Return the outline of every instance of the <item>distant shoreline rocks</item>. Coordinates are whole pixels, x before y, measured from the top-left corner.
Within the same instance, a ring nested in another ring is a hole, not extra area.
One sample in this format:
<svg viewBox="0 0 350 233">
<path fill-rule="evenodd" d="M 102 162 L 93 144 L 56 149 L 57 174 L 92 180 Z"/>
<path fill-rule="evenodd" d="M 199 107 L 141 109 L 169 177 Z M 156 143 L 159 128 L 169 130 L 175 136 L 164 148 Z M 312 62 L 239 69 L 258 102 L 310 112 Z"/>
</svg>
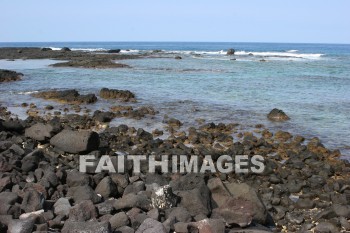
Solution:
<svg viewBox="0 0 350 233">
<path fill-rule="evenodd" d="M 66 62 L 62 62 L 51 65 L 51 66 L 56 67 L 68 67 L 87 68 L 130 68 L 130 66 L 124 64 L 112 62 L 114 61 L 107 59 L 80 59 L 78 60 L 73 60 Z"/>
<path fill-rule="evenodd" d="M 226 55 L 234 55 L 235 54 L 235 50 L 231 48 L 232 49 L 228 49 Z"/>
</svg>

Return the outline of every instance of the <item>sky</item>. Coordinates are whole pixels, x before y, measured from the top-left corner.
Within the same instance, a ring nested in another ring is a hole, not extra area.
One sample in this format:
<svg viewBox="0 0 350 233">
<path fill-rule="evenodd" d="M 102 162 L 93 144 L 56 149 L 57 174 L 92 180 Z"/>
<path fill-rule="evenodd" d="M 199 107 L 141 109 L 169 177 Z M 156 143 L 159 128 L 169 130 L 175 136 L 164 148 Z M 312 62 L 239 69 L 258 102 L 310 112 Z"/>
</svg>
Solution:
<svg viewBox="0 0 350 233">
<path fill-rule="evenodd" d="M 284 42 L 307 43 L 350 43 L 350 0 L 344 0 L 214 0 L 111 0 L 61 0 L 57 1 L 41 0 L 0 0 L 0 42 L 19 42 L 108 41 L 166 41 L 221 42 Z"/>
</svg>

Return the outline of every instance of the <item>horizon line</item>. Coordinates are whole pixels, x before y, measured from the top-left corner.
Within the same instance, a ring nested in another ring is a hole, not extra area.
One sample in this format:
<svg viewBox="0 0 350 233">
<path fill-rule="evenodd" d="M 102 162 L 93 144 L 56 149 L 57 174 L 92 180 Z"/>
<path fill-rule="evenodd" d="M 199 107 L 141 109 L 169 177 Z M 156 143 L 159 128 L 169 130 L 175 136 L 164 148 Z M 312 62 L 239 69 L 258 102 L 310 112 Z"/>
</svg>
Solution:
<svg viewBox="0 0 350 233">
<path fill-rule="evenodd" d="M 0 43 L 251 43 L 272 44 L 322 44 L 343 45 L 350 45 L 350 43 L 338 42 L 264 42 L 262 41 L 258 42 L 250 41 L 246 42 L 240 41 L 141 41 L 143 40 L 137 41 L 132 40 L 128 41 L 80 41 L 76 40 L 78 41 L 0 41 Z"/>
</svg>

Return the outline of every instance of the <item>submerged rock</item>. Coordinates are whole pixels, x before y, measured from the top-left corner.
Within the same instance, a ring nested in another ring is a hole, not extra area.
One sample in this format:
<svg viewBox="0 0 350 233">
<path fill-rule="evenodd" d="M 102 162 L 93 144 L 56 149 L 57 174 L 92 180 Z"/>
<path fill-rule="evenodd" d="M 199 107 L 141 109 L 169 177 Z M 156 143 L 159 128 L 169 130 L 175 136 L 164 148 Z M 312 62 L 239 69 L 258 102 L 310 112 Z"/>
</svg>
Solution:
<svg viewBox="0 0 350 233">
<path fill-rule="evenodd" d="M 120 90 L 114 89 L 102 88 L 100 91 L 100 97 L 106 99 L 117 99 L 125 102 L 134 101 L 135 101 L 135 94 L 130 91 L 126 90 Z"/>
<path fill-rule="evenodd" d="M 272 110 L 267 116 L 268 119 L 274 121 L 285 121 L 290 119 L 284 111 L 275 108 L 275 109 Z"/>
<path fill-rule="evenodd" d="M 59 91 L 54 90 L 50 91 L 46 91 L 32 94 L 33 97 L 56 101 L 65 103 L 74 104 L 88 104 L 97 102 L 97 98 L 94 94 L 80 95 L 79 92 L 74 89 L 69 90 Z"/>
<path fill-rule="evenodd" d="M 124 64 L 114 62 L 114 61 L 107 59 L 100 59 L 94 58 L 96 59 L 85 59 L 73 60 L 66 62 L 57 63 L 50 66 L 57 67 L 68 67 L 87 68 L 129 68 L 129 66 Z"/>
</svg>

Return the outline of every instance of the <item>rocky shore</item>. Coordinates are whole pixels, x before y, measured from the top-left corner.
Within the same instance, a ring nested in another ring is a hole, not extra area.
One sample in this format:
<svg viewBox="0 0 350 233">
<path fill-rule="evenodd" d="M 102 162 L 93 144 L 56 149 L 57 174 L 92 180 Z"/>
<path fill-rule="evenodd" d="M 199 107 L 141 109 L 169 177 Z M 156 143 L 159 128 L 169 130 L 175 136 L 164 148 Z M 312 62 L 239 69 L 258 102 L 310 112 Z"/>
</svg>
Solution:
<svg viewBox="0 0 350 233">
<path fill-rule="evenodd" d="M 104 53 L 77 51 L 70 51 L 69 47 L 61 50 L 53 50 L 49 48 L 0 48 L 0 59 L 14 60 L 15 59 L 47 59 L 62 60 L 67 62 L 62 62 L 52 65 L 55 67 L 62 67 L 95 68 L 123 68 L 128 67 L 127 65 L 115 62 L 116 60 L 133 59 L 141 57 L 141 55 L 130 55 L 115 53 Z"/>
<path fill-rule="evenodd" d="M 98 125 L 118 116 L 100 111 L 90 115 L 69 114 L 60 116 L 41 116 L 29 117 L 25 120 L 12 119 L 6 112 L 6 108 L 2 108 L 0 127 L 0 232 L 124 232 L 160 232 L 238 233 L 247 232 L 255 233 L 272 232 L 345 232 L 350 229 L 350 182 L 349 177 L 350 165 L 338 159 L 341 153 L 325 148 L 316 137 L 305 143 L 303 137 L 281 131 L 273 133 L 259 124 L 254 132 L 237 133 L 237 125 L 208 123 L 196 128 L 181 129 L 181 121 L 171 118 L 163 121 L 170 136 L 165 139 L 158 138 L 161 130 L 149 132 L 124 125 L 109 127 L 98 133 L 93 131 Z M 141 174 L 134 174 L 130 165 L 124 173 L 107 173 L 79 172 L 79 158 L 80 154 L 90 154 L 99 157 L 103 155 L 119 156 L 128 155 L 155 155 L 160 160 L 163 155 L 196 155 L 202 158 L 210 154 L 214 161 L 221 155 L 228 155 L 234 157 L 240 155 L 262 155 L 265 160 L 265 171 L 261 174 L 213 173 L 197 174 L 163 173 L 149 173 L 146 167 L 141 166 Z M 70 100 L 79 105 L 79 94 L 74 91 L 41 93 L 36 96 L 65 101 Z M 135 98 L 133 94 L 123 91 L 114 90 L 107 95 L 108 89 L 103 89 L 102 94 L 112 98 L 125 96 Z M 240 140 L 232 139 L 236 133 Z M 275 110 L 270 114 L 282 112 Z M 108 120 L 102 117 L 108 115 Z"/>
<path fill-rule="evenodd" d="M 5 106 L 0 106 L 0 232 L 53 232 L 74 233 L 78 232 L 125 233 L 243 233 L 298 232 L 334 233 L 350 231 L 350 164 L 340 159 L 340 151 L 327 149 L 317 137 L 309 139 L 283 131 L 272 132 L 263 125 L 257 123 L 253 131 L 240 132 L 238 124 L 211 123 L 201 122 L 199 126 L 184 127 L 182 122 L 170 116 L 163 116 L 162 127 L 151 132 L 126 125 L 110 126 L 109 122 L 118 117 L 138 119 L 159 114 L 152 106 L 133 107 L 132 103 L 137 102 L 137 96 L 129 90 L 102 88 L 98 94 L 82 94 L 75 90 L 50 90 L 34 93 L 32 97 L 68 104 L 67 108 L 61 111 L 48 104 L 42 112 L 34 103 L 21 105 L 27 109 L 28 118 L 21 120 L 14 117 Z M 116 173 L 98 172 L 91 168 L 86 173 L 80 172 L 80 155 L 92 155 L 98 158 L 108 154 L 114 162 L 120 157 L 131 155 L 155 156 L 157 162 L 167 155 L 199 156 L 201 165 L 208 163 L 204 156 L 209 156 L 215 163 L 222 154 L 234 159 L 241 155 L 261 155 L 264 159 L 264 169 L 262 173 L 222 173 L 218 172 L 194 173 L 162 173 L 157 168 L 155 173 L 148 172 L 147 164 L 141 163 L 141 173 L 135 173 L 133 163 L 125 163 L 125 171 Z M 116 60 L 139 57 L 122 55 L 116 49 L 104 54 L 70 51 L 69 47 L 57 52 L 47 48 L 0 48 L 0 59 L 39 59 L 48 58 L 68 61 L 53 66 L 63 66 L 93 68 L 109 68 L 120 65 Z M 265 115 L 269 120 L 282 122 L 289 120 L 287 114 L 277 108 Z M 82 105 L 92 106 L 98 101 L 110 101 L 115 104 L 107 110 L 94 111 Z M 4 81 L 17 81 L 21 74 L 0 70 Z M 235 54 L 233 48 L 229 55 Z"/>
</svg>

